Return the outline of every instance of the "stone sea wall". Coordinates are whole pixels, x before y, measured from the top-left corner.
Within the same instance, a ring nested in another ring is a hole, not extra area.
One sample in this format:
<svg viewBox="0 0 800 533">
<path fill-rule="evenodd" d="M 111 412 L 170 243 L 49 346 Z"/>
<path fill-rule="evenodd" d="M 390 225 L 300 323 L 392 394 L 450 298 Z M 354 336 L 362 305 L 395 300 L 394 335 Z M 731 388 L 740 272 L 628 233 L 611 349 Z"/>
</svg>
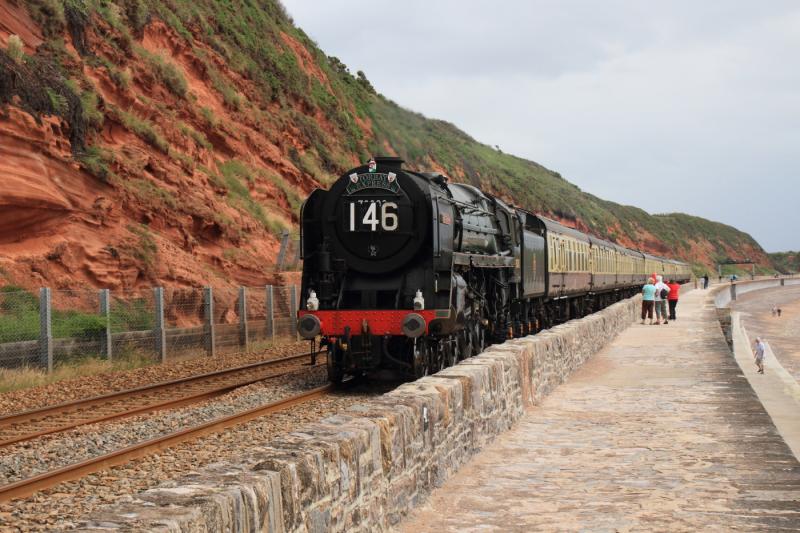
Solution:
<svg viewBox="0 0 800 533">
<path fill-rule="evenodd" d="M 131 501 L 106 509 L 83 524 L 84 531 L 112 530 L 181 532 L 194 531 L 268 531 L 272 532 L 379 531 L 390 529 L 490 440 L 510 428 L 528 406 L 537 403 L 635 320 L 640 310 L 640 295 L 582 319 L 571 321 L 536 335 L 507 342 L 427 378 L 403 385 L 389 393 L 317 423 L 307 425 L 286 436 L 269 441 L 236 464 L 220 464 L 192 473 L 165 486 L 141 493 Z"/>
</svg>

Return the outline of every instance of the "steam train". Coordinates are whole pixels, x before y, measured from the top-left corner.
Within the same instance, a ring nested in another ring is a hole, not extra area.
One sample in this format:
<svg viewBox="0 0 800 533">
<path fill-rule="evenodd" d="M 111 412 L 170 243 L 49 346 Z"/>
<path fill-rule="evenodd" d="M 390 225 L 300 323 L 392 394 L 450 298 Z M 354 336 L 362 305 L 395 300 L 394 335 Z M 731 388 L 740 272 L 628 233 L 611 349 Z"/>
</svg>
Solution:
<svg viewBox="0 0 800 533">
<path fill-rule="evenodd" d="M 386 373 L 418 378 L 481 352 L 487 344 L 536 333 L 557 323 L 585 315 L 638 292 L 648 276 L 655 272 L 684 283 L 691 275 L 687 264 L 625 248 L 568 227 L 544 217 L 511 205 L 470 185 L 451 183 L 441 174 L 406 170 L 400 158 L 381 157 L 345 173 L 327 190 L 313 190 L 301 210 L 301 251 L 304 261 L 297 332 L 306 340 L 321 337 L 328 350 L 328 378 L 335 383 L 350 377 Z"/>
</svg>

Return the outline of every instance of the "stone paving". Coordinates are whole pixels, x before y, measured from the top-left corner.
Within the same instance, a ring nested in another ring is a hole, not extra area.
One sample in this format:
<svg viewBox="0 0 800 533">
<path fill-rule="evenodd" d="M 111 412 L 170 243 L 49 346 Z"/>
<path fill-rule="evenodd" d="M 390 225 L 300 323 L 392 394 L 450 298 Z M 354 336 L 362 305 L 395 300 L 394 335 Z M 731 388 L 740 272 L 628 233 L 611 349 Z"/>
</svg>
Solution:
<svg viewBox="0 0 800 533">
<path fill-rule="evenodd" d="M 516 426 L 490 445 L 442 486 L 398 528 L 403 532 L 436 531 L 637 531 L 648 530 L 775 531 L 800 529 L 800 464 L 787 447 L 729 352 L 704 291 L 694 291 L 684 295 L 678 307 L 679 320 L 663 326 L 634 325 L 535 408 L 530 409 Z"/>
</svg>

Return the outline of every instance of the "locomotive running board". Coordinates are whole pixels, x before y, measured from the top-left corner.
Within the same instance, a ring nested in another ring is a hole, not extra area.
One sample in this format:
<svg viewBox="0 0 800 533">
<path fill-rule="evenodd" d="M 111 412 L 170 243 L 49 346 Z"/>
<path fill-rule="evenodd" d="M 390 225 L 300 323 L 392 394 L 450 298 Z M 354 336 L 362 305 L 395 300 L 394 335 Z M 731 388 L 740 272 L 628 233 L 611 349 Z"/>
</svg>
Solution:
<svg viewBox="0 0 800 533">
<path fill-rule="evenodd" d="M 515 261 L 513 256 L 508 256 L 472 254 L 459 252 L 453 252 L 453 262 L 458 265 L 491 268 L 507 268 L 514 267 Z"/>
</svg>

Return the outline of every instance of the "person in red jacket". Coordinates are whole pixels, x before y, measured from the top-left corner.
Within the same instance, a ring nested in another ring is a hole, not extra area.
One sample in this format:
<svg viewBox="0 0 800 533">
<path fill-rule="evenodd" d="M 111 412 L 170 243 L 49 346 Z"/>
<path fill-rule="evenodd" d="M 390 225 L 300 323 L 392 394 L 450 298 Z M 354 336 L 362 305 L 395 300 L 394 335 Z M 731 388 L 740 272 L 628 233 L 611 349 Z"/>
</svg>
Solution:
<svg viewBox="0 0 800 533">
<path fill-rule="evenodd" d="M 679 296 L 680 284 L 679 284 L 673 280 L 669 280 L 668 286 L 670 290 L 668 294 L 669 320 L 676 320 L 676 307 L 678 303 Z"/>
</svg>

